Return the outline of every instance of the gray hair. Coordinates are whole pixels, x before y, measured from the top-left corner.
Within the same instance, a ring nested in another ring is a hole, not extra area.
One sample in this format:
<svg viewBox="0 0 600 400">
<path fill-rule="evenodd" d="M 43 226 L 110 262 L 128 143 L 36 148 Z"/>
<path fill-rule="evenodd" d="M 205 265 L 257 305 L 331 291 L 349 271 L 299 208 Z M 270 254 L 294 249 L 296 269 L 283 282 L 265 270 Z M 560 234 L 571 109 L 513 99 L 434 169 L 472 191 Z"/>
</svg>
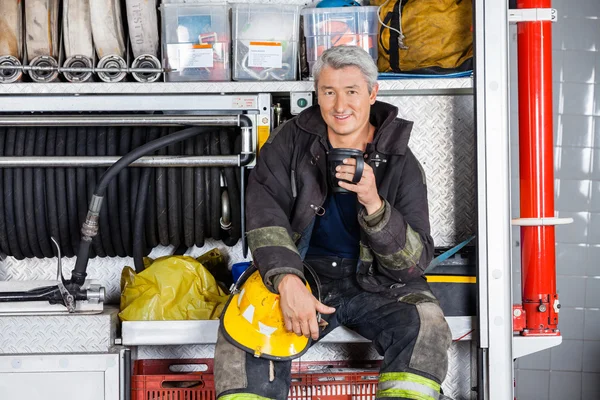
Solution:
<svg viewBox="0 0 600 400">
<path fill-rule="evenodd" d="M 327 66 L 337 70 L 347 67 L 354 66 L 359 68 L 363 74 L 367 82 L 369 93 L 371 93 L 377 82 L 378 73 L 378 69 L 370 54 L 360 47 L 356 46 L 337 46 L 328 49 L 322 53 L 313 66 L 312 72 L 315 83 L 315 89 L 318 90 L 318 82 L 319 76 L 323 68 Z"/>
</svg>

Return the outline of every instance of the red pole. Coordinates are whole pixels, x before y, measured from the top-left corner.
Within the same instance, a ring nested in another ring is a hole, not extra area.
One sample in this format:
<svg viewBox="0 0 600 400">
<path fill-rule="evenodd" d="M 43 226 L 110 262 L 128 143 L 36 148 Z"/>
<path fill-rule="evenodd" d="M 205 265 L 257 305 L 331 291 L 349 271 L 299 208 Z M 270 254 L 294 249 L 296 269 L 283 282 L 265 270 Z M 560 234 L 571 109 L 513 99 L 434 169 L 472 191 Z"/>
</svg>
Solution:
<svg viewBox="0 0 600 400">
<path fill-rule="evenodd" d="M 518 72 L 519 94 L 519 142 L 520 180 L 520 206 L 521 218 L 554 218 L 553 134 L 551 21 L 546 21 L 518 22 Z M 525 330 L 521 331 L 523 335 L 560 335 L 557 329 L 559 304 L 556 289 L 555 250 L 555 225 L 521 226 L 522 292 L 522 300 L 526 318 Z M 551 8 L 551 0 L 518 0 L 517 5 L 519 9 L 544 8 Z"/>
</svg>

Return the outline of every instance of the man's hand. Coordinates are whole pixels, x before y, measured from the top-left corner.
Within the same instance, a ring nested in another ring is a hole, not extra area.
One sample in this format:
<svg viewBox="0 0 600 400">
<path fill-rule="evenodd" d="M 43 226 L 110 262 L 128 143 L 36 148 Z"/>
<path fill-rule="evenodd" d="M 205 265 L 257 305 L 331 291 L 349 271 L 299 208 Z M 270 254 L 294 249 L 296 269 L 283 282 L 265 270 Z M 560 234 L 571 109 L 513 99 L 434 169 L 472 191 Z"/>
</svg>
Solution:
<svg viewBox="0 0 600 400">
<path fill-rule="evenodd" d="M 303 335 L 307 337 L 311 336 L 316 341 L 319 337 L 319 328 L 316 313 L 327 314 L 331 314 L 335 312 L 335 308 L 329 307 L 319 302 L 310 292 L 300 278 L 293 274 L 289 274 L 284 277 L 279 284 L 278 289 L 280 296 L 280 305 L 285 321 L 285 326 L 288 331 L 296 333 L 298 336 Z"/>
<path fill-rule="evenodd" d="M 344 181 L 338 181 L 339 186 L 343 188 L 356 193 L 358 201 L 365 207 L 368 215 L 375 213 L 382 207 L 383 203 L 378 193 L 375 176 L 372 168 L 369 164 L 365 162 L 361 180 L 356 184 L 349 183 Z M 344 179 L 351 182 L 356 170 L 356 160 L 353 158 L 347 158 L 343 160 L 343 165 L 336 166 L 336 178 Z"/>
</svg>

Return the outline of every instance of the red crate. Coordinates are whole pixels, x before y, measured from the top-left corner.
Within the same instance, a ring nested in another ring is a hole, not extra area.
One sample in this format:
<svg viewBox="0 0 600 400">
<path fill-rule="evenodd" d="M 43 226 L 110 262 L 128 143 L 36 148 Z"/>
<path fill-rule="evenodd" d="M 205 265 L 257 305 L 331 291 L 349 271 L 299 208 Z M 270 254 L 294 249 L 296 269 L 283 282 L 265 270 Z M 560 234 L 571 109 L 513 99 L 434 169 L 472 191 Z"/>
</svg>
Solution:
<svg viewBox="0 0 600 400">
<path fill-rule="evenodd" d="M 135 361 L 132 379 L 132 400 L 212 400 L 216 399 L 213 371 L 213 359 L 172 359 L 170 360 L 139 360 Z M 344 368 L 350 364 L 340 362 L 328 363 L 317 363 L 304 362 L 293 364 L 292 373 L 292 383 L 288 397 L 291 400 L 371 400 L 375 398 L 378 375 L 377 369 L 364 370 L 362 369 Z M 190 371 L 190 367 L 202 367 L 200 371 Z M 361 368 L 365 365 L 371 368 L 371 364 L 362 364 Z"/>
</svg>

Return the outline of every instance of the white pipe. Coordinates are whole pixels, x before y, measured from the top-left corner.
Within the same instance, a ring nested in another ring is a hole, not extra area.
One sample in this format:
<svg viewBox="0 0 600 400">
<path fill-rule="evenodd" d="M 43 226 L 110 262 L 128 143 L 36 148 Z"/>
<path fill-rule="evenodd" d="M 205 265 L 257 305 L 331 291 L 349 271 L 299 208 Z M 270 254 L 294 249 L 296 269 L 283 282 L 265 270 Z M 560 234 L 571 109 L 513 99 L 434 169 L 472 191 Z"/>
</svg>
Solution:
<svg viewBox="0 0 600 400">
<path fill-rule="evenodd" d="M 65 57 L 68 58 L 75 56 L 84 56 L 94 60 L 94 49 L 92 39 L 92 33 L 90 11 L 90 0 L 63 0 L 63 39 L 64 43 Z"/>
<path fill-rule="evenodd" d="M 125 44 L 120 4 L 120 0 L 90 0 L 90 12 L 94 45 L 99 58 L 102 58 L 108 55 L 116 55 L 125 59 L 126 48 Z"/>
<path fill-rule="evenodd" d="M 28 62 L 39 56 L 50 56 L 56 58 L 58 54 L 58 0 L 26 0 L 25 5 L 25 20 L 26 38 L 27 54 Z"/>
<path fill-rule="evenodd" d="M 12 56 L 21 59 L 22 53 L 22 15 L 21 0 L 0 0 L 0 56 Z"/>
<path fill-rule="evenodd" d="M 138 57 L 142 55 L 147 55 L 158 56 L 159 41 L 156 0 L 126 0 L 127 14 L 127 18 L 129 30 L 129 37 L 134 57 Z"/>
</svg>

